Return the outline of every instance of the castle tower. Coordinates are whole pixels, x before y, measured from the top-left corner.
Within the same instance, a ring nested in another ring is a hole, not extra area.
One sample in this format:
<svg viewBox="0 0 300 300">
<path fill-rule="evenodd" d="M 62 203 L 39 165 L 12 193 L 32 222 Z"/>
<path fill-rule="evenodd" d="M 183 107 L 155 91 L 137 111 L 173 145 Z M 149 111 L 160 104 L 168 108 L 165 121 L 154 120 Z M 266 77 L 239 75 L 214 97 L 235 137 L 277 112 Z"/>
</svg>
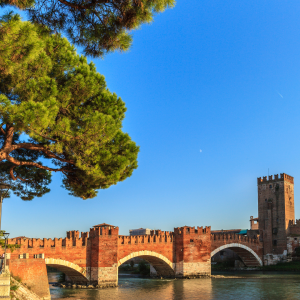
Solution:
<svg viewBox="0 0 300 300">
<path fill-rule="evenodd" d="M 264 245 L 264 254 L 283 254 L 283 250 L 287 250 L 287 237 L 289 234 L 289 220 L 295 220 L 294 205 L 294 178 L 284 173 L 279 176 L 277 175 L 267 177 L 266 175 L 262 180 L 261 177 L 257 179 L 258 189 L 258 210 L 259 228 L 260 238 L 262 238 Z"/>
</svg>

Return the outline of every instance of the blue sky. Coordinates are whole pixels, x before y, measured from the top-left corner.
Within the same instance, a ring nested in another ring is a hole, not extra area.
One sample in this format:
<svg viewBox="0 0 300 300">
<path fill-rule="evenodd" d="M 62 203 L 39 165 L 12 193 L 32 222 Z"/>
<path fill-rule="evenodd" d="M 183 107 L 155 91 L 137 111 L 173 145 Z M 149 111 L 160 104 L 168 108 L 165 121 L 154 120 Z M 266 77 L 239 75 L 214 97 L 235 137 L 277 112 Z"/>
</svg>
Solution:
<svg viewBox="0 0 300 300">
<path fill-rule="evenodd" d="M 128 109 L 124 123 L 124 129 L 140 147 L 139 167 L 129 179 L 106 190 L 99 191 L 98 197 L 86 201 L 72 197 L 62 188 L 60 174 L 54 175 L 51 192 L 42 198 L 27 202 L 14 197 L 4 200 L 2 228 L 14 236 L 23 235 L 31 237 L 64 237 L 67 230 L 87 231 L 94 225 L 104 222 L 120 227 L 120 234 L 128 234 L 129 229 L 144 227 L 169 230 L 179 226 L 210 226 L 214 229 L 249 228 L 249 216 L 257 216 L 257 191 L 256 178 L 269 174 L 286 173 L 295 177 L 295 208 L 296 218 L 300 218 L 300 176 L 299 137 L 300 128 L 299 115 L 300 101 L 300 7 L 298 1 L 220 1 L 178 0 L 176 7 L 157 16 L 151 25 L 145 25 L 133 34 L 133 46 L 129 52 L 111 54 L 102 59 L 94 60 L 98 71 L 106 77 L 107 86 L 124 100 Z"/>
</svg>

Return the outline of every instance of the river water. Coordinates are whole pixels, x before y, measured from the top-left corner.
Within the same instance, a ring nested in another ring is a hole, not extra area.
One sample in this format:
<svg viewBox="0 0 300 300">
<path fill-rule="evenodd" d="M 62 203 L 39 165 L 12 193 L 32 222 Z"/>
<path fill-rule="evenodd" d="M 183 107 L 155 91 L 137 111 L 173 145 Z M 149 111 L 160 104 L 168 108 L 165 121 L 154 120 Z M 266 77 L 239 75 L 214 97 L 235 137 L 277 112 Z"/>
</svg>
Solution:
<svg viewBox="0 0 300 300">
<path fill-rule="evenodd" d="M 177 279 L 154 279 L 136 278 L 124 275 L 119 277 L 119 287 L 99 290 L 64 289 L 57 287 L 53 287 L 51 283 L 57 282 L 59 274 L 54 272 L 48 273 L 50 287 L 51 299 L 80 300 L 114 299 L 127 300 L 135 299 L 142 300 L 164 300 L 209 299 L 224 299 L 228 300 L 233 299 L 240 299 L 275 300 L 283 299 L 287 300 L 300 299 L 300 273 L 294 273 L 248 272 L 243 273 L 239 272 L 233 273 L 217 273 L 222 275 L 218 278 L 200 279 L 187 279 L 183 280 Z"/>
</svg>

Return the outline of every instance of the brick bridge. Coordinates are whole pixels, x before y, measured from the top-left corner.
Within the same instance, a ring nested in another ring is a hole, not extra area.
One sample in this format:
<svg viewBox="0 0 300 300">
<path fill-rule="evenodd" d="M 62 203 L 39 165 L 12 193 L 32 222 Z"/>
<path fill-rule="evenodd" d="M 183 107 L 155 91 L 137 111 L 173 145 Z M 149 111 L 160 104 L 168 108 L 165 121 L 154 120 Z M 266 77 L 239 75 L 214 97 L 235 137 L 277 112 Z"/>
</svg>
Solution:
<svg viewBox="0 0 300 300">
<path fill-rule="evenodd" d="M 70 281 L 77 283 L 90 284 L 105 286 L 116 286 L 118 282 L 118 267 L 129 259 L 135 257 L 143 258 L 151 264 L 159 276 L 178 277 L 192 277 L 209 276 L 211 272 L 211 256 L 226 248 L 233 250 L 239 255 L 246 265 L 251 266 L 262 265 L 262 244 L 257 240 L 235 234 L 211 234 L 210 227 L 190 227 L 186 226 L 177 228 L 172 232 L 158 230 L 152 231 L 150 235 L 132 236 L 125 236 L 119 235 L 119 228 L 105 223 L 92 227 L 89 232 L 82 232 L 80 238 L 79 231 L 69 231 L 65 239 L 35 239 L 20 237 L 9 240 L 9 244 L 17 244 L 21 246 L 8 255 L 9 268 L 13 275 L 21 277 L 23 282 L 27 283 L 37 294 L 45 299 L 50 299 L 46 265 L 51 266 L 65 273 Z"/>
</svg>

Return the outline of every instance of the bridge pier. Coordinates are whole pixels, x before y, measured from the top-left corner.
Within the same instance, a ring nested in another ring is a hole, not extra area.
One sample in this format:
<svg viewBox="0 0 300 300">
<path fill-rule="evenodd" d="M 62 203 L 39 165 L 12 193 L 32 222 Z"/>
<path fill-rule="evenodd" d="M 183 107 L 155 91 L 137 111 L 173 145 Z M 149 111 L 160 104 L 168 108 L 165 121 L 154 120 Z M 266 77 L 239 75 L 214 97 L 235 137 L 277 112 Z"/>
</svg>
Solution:
<svg viewBox="0 0 300 300">
<path fill-rule="evenodd" d="M 109 267 L 92 267 L 91 270 L 91 278 L 90 283 L 97 286 L 97 285 L 103 287 L 114 287 L 118 286 L 118 269 L 117 265 L 114 264 L 113 266 Z"/>
<path fill-rule="evenodd" d="M 44 259 L 33 259 L 27 258 L 29 259 L 15 259 L 9 265 L 10 272 L 13 277 L 19 277 L 23 283 L 40 297 L 45 300 L 51 300 L 48 281 L 46 265 Z"/>
<path fill-rule="evenodd" d="M 191 263 L 193 262 L 188 263 L 184 262 L 177 263 L 175 267 L 175 278 L 195 278 L 210 277 L 211 275 L 211 262 L 210 257 L 207 261 Z"/>
<path fill-rule="evenodd" d="M 88 254 L 87 261 L 90 266 L 89 271 L 90 283 L 101 286 L 113 287 L 118 285 L 118 238 L 119 228 L 117 227 L 102 225 L 94 226 L 90 231 L 90 247 L 91 251 Z"/>
</svg>

